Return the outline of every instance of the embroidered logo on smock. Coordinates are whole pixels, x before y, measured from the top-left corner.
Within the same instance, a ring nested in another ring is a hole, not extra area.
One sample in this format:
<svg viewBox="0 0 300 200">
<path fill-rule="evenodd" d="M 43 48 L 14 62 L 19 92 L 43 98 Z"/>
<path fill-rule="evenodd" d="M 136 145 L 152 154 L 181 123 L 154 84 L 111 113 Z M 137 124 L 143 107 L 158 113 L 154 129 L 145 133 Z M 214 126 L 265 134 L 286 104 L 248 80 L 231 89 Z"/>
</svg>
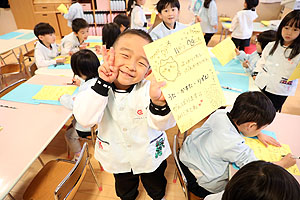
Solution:
<svg viewBox="0 0 300 200">
<path fill-rule="evenodd" d="M 100 140 L 98 144 L 100 149 L 104 149 L 103 148 L 101 141 Z"/>
<path fill-rule="evenodd" d="M 156 141 L 156 147 L 155 158 L 157 158 L 162 155 L 162 149 L 165 147 L 164 142 L 164 138 L 159 139 L 161 140 Z"/>
<path fill-rule="evenodd" d="M 143 111 L 140 109 L 138 110 L 137 111 L 138 116 L 139 115 L 143 115 Z"/>
<path fill-rule="evenodd" d="M 282 78 L 280 82 L 282 84 L 288 85 L 292 85 L 293 81 L 287 81 L 289 80 L 283 77 Z"/>
</svg>

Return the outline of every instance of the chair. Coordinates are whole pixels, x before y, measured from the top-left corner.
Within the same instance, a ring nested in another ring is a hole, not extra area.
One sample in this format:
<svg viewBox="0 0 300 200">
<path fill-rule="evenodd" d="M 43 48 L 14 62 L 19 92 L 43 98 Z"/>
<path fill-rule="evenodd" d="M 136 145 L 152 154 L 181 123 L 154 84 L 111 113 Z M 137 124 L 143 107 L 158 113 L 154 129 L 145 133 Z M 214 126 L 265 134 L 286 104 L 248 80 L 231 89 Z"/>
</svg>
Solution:
<svg viewBox="0 0 300 200">
<path fill-rule="evenodd" d="M 26 82 L 26 79 L 22 79 L 20 80 L 19 80 L 16 82 L 6 87 L 1 90 L 0 91 L 0 98 L 8 93 L 23 83 Z"/>
<path fill-rule="evenodd" d="M 36 45 L 36 41 L 34 44 L 34 48 L 32 50 L 28 51 L 26 44 L 24 46 L 27 52 L 24 54 L 24 57 L 28 57 L 25 59 L 28 59 L 30 62 L 31 60 L 31 58 L 34 57 L 34 49 Z"/>
<path fill-rule="evenodd" d="M 174 135 L 173 148 L 173 155 L 175 162 L 176 167 L 179 181 L 182 187 L 182 189 L 185 195 L 186 199 L 187 200 L 202 200 L 202 198 L 196 196 L 192 193 L 188 191 L 188 185 L 187 180 L 180 166 L 179 161 L 179 150 L 180 148 L 178 139 L 178 135 Z"/>
<path fill-rule="evenodd" d="M 27 71 L 26 71 L 28 76 L 31 77 L 34 75 L 35 75 L 35 71 L 37 70 L 37 67 L 35 62 L 33 62 L 27 69 L 26 67 Z"/>
<path fill-rule="evenodd" d="M 9 50 L 9 51 L 4 52 L 0 54 L 0 59 L 2 63 L 0 64 L 6 65 L 5 59 L 11 55 L 13 54 L 14 55 L 16 59 L 18 59 L 14 51 L 13 50 Z"/>
<path fill-rule="evenodd" d="M 90 162 L 88 147 L 87 143 L 84 143 L 80 156 L 77 162 L 59 159 L 48 162 L 38 173 L 27 188 L 23 196 L 23 200 L 36 200 L 41 199 L 45 200 L 49 199 L 54 200 L 52 199 L 59 200 L 64 199 L 68 200 L 73 199 L 74 196 L 83 180 L 86 173 L 86 168 L 88 164 L 96 183 L 99 189 L 101 187 L 96 177 L 92 166 Z"/>
</svg>

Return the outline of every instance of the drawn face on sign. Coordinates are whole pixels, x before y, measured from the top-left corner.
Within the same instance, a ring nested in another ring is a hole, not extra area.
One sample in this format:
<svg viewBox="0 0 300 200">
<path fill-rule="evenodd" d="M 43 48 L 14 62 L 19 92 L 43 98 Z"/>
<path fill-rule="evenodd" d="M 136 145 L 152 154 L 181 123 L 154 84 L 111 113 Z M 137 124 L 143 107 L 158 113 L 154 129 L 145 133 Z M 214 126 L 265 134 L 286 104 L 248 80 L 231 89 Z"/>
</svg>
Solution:
<svg viewBox="0 0 300 200">
<path fill-rule="evenodd" d="M 164 78 L 169 81 L 175 81 L 179 73 L 178 69 L 178 65 L 176 61 L 171 57 L 169 57 L 169 58 L 165 60 L 161 60 L 159 71 L 160 75 Z"/>
</svg>

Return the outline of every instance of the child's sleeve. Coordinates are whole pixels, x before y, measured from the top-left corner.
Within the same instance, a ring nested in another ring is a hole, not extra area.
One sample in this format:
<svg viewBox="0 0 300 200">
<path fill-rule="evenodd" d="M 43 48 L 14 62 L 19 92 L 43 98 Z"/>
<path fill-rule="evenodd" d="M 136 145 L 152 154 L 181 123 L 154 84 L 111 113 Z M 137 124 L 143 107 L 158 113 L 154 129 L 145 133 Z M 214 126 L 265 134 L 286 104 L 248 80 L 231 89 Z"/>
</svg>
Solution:
<svg viewBox="0 0 300 200">
<path fill-rule="evenodd" d="M 80 48 L 71 48 L 73 47 L 73 43 L 70 41 L 65 41 L 61 47 L 61 55 L 69 55 L 67 54 L 71 51 L 74 53 L 80 50 L 78 49 Z"/>
<path fill-rule="evenodd" d="M 66 95 L 62 95 L 59 100 L 62 105 L 68 109 L 71 110 L 73 109 L 73 95 L 65 94 Z"/>
<path fill-rule="evenodd" d="M 77 95 L 75 99 L 73 109 L 73 113 L 78 123 L 79 123 L 83 126 L 87 127 L 91 127 L 96 124 L 100 122 L 103 116 L 105 108 L 106 108 L 108 101 L 108 92 L 111 87 L 111 84 L 105 81 L 100 78 L 98 78 L 98 79 L 94 85 L 90 88 L 79 93 Z"/>
<path fill-rule="evenodd" d="M 35 62 L 38 68 L 43 67 L 48 67 L 48 66 L 56 64 L 56 61 L 54 59 L 48 60 L 46 60 L 46 59 L 41 51 L 37 49 L 36 48 L 34 54 Z"/>
<path fill-rule="evenodd" d="M 266 60 L 269 54 L 271 45 L 270 46 L 270 42 L 264 49 L 262 52 L 261 58 L 257 61 L 256 66 L 253 72 L 255 74 L 256 74 L 263 71 L 264 65 L 265 67 Z"/>
<path fill-rule="evenodd" d="M 244 62 L 245 60 L 249 60 L 250 56 L 251 55 L 246 54 L 245 52 L 240 50 L 239 52 L 241 53 L 237 56 L 236 57 L 239 61 Z"/>
<path fill-rule="evenodd" d="M 158 40 L 160 38 L 158 34 L 156 33 L 157 32 L 151 31 L 149 35 L 150 35 L 153 41 Z"/>
<path fill-rule="evenodd" d="M 68 11 L 68 13 L 64 14 L 63 15 L 65 19 L 70 20 L 74 20 L 74 17 L 76 13 L 76 9 L 73 9 L 72 6 L 71 6 Z"/>
<path fill-rule="evenodd" d="M 132 14 L 134 15 L 133 18 L 134 24 L 138 25 L 140 27 L 144 27 L 144 22 L 142 21 L 142 17 L 140 16 L 144 13 L 142 13 L 138 10 L 134 10 L 136 11 Z"/>
<path fill-rule="evenodd" d="M 229 30 L 232 32 L 233 32 L 238 25 L 239 21 L 238 19 L 238 15 L 236 14 L 232 20 L 231 26 Z"/>
<path fill-rule="evenodd" d="M 218 25 L 218 19 L 217 10 L 216 3 L 213 1 L 212 1 L 209 6 L 208 13 L 208 17 L 210 25 L 213 26 Z"/>
</svg>

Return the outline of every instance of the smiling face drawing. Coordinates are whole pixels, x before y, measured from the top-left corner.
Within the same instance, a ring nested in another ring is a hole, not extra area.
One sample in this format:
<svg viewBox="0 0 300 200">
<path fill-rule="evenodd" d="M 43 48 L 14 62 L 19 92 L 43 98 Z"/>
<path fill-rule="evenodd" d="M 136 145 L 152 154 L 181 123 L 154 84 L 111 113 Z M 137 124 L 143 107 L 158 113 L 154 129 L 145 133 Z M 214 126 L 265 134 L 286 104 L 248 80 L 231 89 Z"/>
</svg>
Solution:
<svg viewBox="0 0 300 200">
<path fill-rule="evenodd" d="M 161 60 L 160 65 L 159 72 L 162 77 L 168 81 L 175 81 L 179 73 L 178 69 L 178 65 L 176 61 L 171 57 L 169 57 L 169 58 L 165 60 Z"/>
</svg>

